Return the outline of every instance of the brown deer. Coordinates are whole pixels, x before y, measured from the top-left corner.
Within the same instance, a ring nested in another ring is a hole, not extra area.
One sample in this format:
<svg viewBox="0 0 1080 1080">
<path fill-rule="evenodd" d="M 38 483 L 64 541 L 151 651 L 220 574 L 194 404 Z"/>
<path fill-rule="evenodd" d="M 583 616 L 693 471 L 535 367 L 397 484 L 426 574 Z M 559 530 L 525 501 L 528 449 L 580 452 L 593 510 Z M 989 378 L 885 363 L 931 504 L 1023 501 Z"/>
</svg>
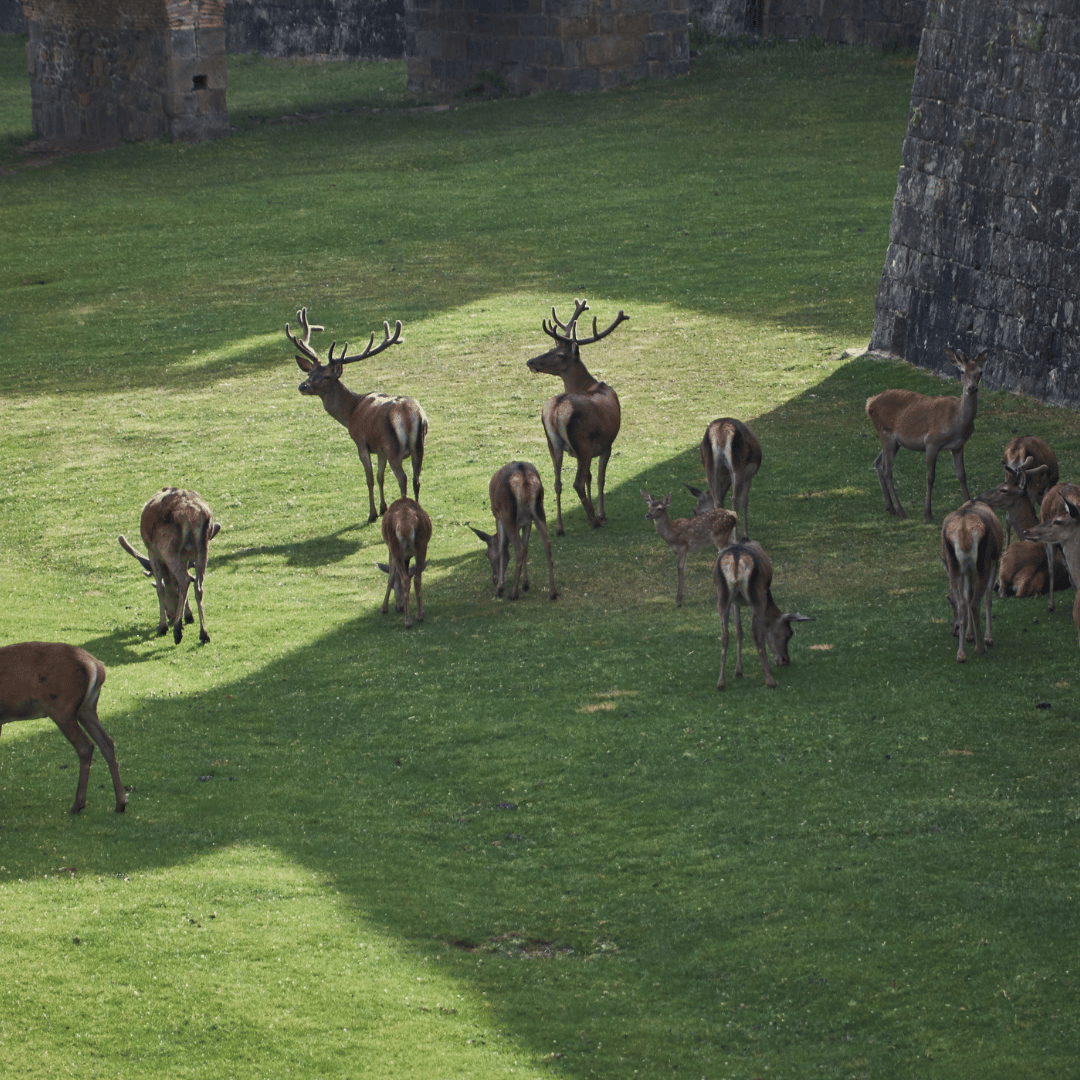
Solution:
<svg viewBox="0 0 1080 1080">
<path fill-rule="evenodd" d="M 988 355 L 985 350 L 972 361 L 963 353 L 946 350 L 946 354 L 960 373 L 962 392 L 960 398 L 928 396 L 904 389 L 889 389 L 867 400 L 866 411 L 879 435 L 882 450 L 874 461 L 887 512 L 906 518 L 894 485 L 892 467 L 897 449 L 904 448 L 925 453 L 927 489 L 924 516 L 927 523 L 932 521 L 931 499 L 938 454 L 945 450 L 951 451 L 964 500 L 970 500 L 963 457 L 964 445 L 973 432 L 977 408 L 977 390 Z"/>
<path fill-rule="evenodd" d="M 752 634 L 768 687 L 775 689 L 778 685 L 769 666 L 765 645 L 772 651 L 777 666 L 789 666 L 788 644 L 793 634 L 792 622 L 809 621 L 811 617 L 795 613 L 783 613 L 774 601 L 771 592 L 773 570 L 771 562 L 760 544 L 752 541 L 729 546 L 719 553 L 713 573 L 721 622 L 721 661 L 717 690 L 725 690 L 725 668 L 729 637 L 729 618 L 731 607 L 735 605 L 737 648 L 735 675 L 742 677 L 741 648 L 742 642 L 741 607 L 750 607 L 753 613 Z"/>
<path fill-rule="evenodd" d="M 396 610 L 405 612 L 405 629 L 412 627 L 409 604 L 410 582 L 415 586 L 418 622 L 425 620 L 422 596 L 422 573 L 426 566 L 427 549 L 432 533 L 431 519 L 415 500 L 403 497 L 390 504 L 383 517 L 381 529 L 389 554 L 389 564 L 377 564 L 379 568 L 388 574 L 387 590 L 381 609 L 382 614 L 388 614 L 390 592 L 394 592 Z M 409 563 L 413 558 L 416 563 L 410 568 Z"/>
<path fill-rule="evenodd" d="M 754 432 L 745 424 L 734 418 L 719 418 L 708 425 L 700 445 L 701 460 L 706 473 L 707 484 L 715 507 L 723 507 L 728 487 L 732 488 L 732 510 L 738 514 L 742 523 L 741 538 L 745 542 L 748 537 L 747 505 L 750 482 L 759 470 L 762 458 L 760 442 Z"/>
<path fill-rule="evenodd" d="M 1059 483 L 1050 488 L 1045 494 L 1040 505 L 1040 525 L 1053 521 L 1067 512 L 1066 500 L 1080 505 L 1080 486 L 1065 483 Z M 1048 564 L 1056 565 L 1056 554 L 1059 542 L 1045 539 L 1044 544 Z M 1056 581 L 1056 574 L 1049 582 L 1049 593 L 1047 603 L 1047 612 L 1054 611 L 1054 592 Z M 1076 576 L 1062 545 L 1061 549 L 1071 581 L 1074 586 L 1080 585 L 1080 579 Z M 1029 529 L 1022 535 L 1029 540 L 1040 540 L 1041 536 L 1031 536 Z"/>
<path fill-rule="evenodd" d="M 1045 549 L 1033 542 L 1020 540 L 1015 544 L 1008 544 L 1011 531 L 1015 530 L 1018 537 L 1022 537 L 1026 529 L 1035 526 L 1038 521 L 1028 496 L 1033 476 L 1036 480 L 1045 473 L 1046 464 L 1035 466 L 1033 457 L 1028 457 L 1014 468 L 1006 466 L 1007 478 L 1005 482 L 979 495 L 976 499 L 996 510 L 1003 510 L 1006 514 L 1005 550 L 1000 561 L 997 589 L 999 597 L 1005 596 L 1011 583 L 1019 596 L 1046 590 L 1040 586 L 1047 583 Z M 1040 587 L 1035 587 L 1034 578 L 1039 574 Z"/>
<path fill-rule="evenodd" d="M 1002 463 L 1008 476 L 1021 480 L 1022 474 L 1026 473 L 1026 494 L 1034 511 L 1038 511 L 1043 498 L 1048 490 L 1059 482 L 1059 470 L 1057 460 L 1053 450 L 1044 440 L 1035 436 L 1022 436 L 1012 439 L 1003 452 Z M 1009 522 L 1006 526 L 1006 545 L 1009 541 Z"/>
<path fill-rule="evenodd" d="M 983 502 L 970 500 L 945 517 L 942 524 L 941 561 L 949 576 L 950 584 L 948 597 L 954 613 L 953 634 L 959 638 L 957 662 L 966 662 L 965 641 L 976 641 L 975 653 L 985 653 L 985 646 L 992 646 L 991 610 L 995 568 L 1001 555 L 1003 542 L 1003 529 L 994 511 Z M 979 596 L 985 596 L 985 639 L 979 639 Z"/>
<path fill-rule="evenodd" d="M 210 641 L 206 627 L 203 604 L 204 585 L 209 543 L 220 530 L 207 503 L 194 491 L 165 487 L 154 495 L 143 507 L 139 529 L 150 558 L 137 553 L 122 534 L 118 539 L 122 547 L 142 565 L 147 575 L 153 579 L 159 600 L 158 636 L 164 635 L 171 623 L 175 643 L 181 643 L 183 622 L 194 622 L 188 601 L 188 589 L 192 581 L 187 568 L 195 568 L 194 584 L 200 624 L 200 641 Z"/>
<path fill-rule="evenodd" d="M 574 314 L 566 324 L 559 321 L 553 306 L 551 324 L 544 320 L 541 327 L 556 343 L 552 349 L 526 362 L 531 372 L 551 374 L 562 378 L 565 392 L 549 399 L 542 409 L 542 418 L 554 469 L 557 510 L 556 535 L 564 535 L 561 507 L 561 470 L 564 452 L 576 458 L 578 465 L 573 486 L 581 501 L 591 526 L 595 528 L 607 522 L 604 506 L 604 492 L 606 469 L 621 422 L 619 397 L 611 387 L 594 379 L 581 361 L 580 346 L 591 344 L 604 338 L 629 317 L 621 309 L 608 329 L 598 332 L 594 316 L 592 337 L 578 340 L 576 326 L 579 316 L 589 309 L 587 300 L 576 301 Z M 597 504 L 594 512 L 591 496 L 591 461 L 598 459 Z"/>
<path fill-rule="evenodd" d="M 677 558 L 677 607 L 681 607 L 683 594 L 684 574 L 688 554 L 714 545 L 718 551 L 731 543 L 738 521 L 736 514 L 724 508 L 711 508 L 690 518 L 670 519 L 667 514 L 671 503 L 670 493 L 662 499 L 656 499 L 643 489 L 638 489 L 647 506 L 646 520 L 652 521 L 659 537 L 666 542 Z"/>
<path fill-rule="evenodd" d="M 543 504 L 543 486 L 536 467 L 530 462 L 514 461 L 500 468 L 493 476 L 489 484 L 490 507 L 496 520 L 496 534 L 488 534 L 470 526 L 472 530 L 487 546 L 487 555 L 491 564 L 496 596 L 503 597 L 511 539 L 515 550 L 515 571 L 509 599 L 516 600 L 519 595 L 519 583 L 523 577 L 522 588 L 526 591 L 530 588 L 527 569 L 528 544 L 534 522 L 543 544 L 549 570 L 549 598 L 554 601 L 558 595 L 555 584 L 551 547 Z"/>
<path fill-rule="evenodd" d="M 299 352 L 295 360 L 308 378 L 298 386 L 300 394 L 320 397 L 327 412 L 347 429 L 357 448 L 365 473 L 369 495 L 369 524 L 387 511 L 384 490 L 385 469 L 388 462 L 399 485 L 401 498 L 407 494 L 407 480 L 402 461 L 408 456 L 412 462 L 414 499 L 418 499 L 428 419 L 421 405 L 412 397 L 392 396 L 375 392 L 360 394 L 352 392 L 340 382 L 344 365 L 369 358 L 400 342 L 401 322 L 397 320 L 395 333 L 391 336 L 388 322 L 384 322 L 384 340 L 375 347 L 373 332 L 366 348 L 359 355 L 347 356 L 348 343 L 344 345 L 340 355 L 334 356 L 335 341 L 331 345 L 327 362 L 323 365 L 310 343 L 311 333 L 325 328 L 308 323 L 307 308 L 301 308 L 296 314 L 304 335 L 299 339 L 293 336 L 286 323 L 285 334 Z M 377 515 L 374 498 L 374 478 L 371 459 L 372 451 L 377 455 L 380 505 Z"/>
<path fill-rule="evenodd" d="M 85 807 L 94 743 L 98 745 L 109 767 L 115 790 L 117 814 L 125 811 L 127 796 L 121 781 L 113 741 L 98 720 L 97 704 L 106 675 L 105 666 L 84 649 L 63 643 L 27 642 L 0 647 L 0 726 L 18 720 L 50 717 L 75 749 L 80 761 L 80 768 L 75 801 L 70 813 L 78 813 Z"/>
<path fill-rule="evenodd" d="M 1053 545 L 1060 544 L 1071 581 L 1076 590 L 1072 613 L 1080 642 L 1080 486 L 1069 484 L 1059 484 L 1048 491 L 1042 502 L 1041 522 L 1025 532 L 1025 538 L 1045 544 L 1049 552 Z M 1051 586 L 1051 599 L 1047 610 L 1052 610 L 1053 591 Z"/>
</svg>

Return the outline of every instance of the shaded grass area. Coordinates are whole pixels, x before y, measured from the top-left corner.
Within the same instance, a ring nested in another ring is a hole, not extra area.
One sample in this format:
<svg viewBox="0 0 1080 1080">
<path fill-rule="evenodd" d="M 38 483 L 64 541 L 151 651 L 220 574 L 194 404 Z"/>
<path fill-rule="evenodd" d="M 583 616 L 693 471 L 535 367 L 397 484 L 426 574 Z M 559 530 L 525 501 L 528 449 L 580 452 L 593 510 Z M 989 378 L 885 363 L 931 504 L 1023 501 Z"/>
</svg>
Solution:
<svg viewBox="0 0 1080 1080">
<path fill-rule="evenodd" d="M 443 113 L 338 115 L 313 125 L 261 125 L 212 147 L 134 146 L 1 177 L 0 219 L 13 241 L 2 272 L 0 537 L 3 641 L 48 637 L 81 642 L 110 667 L 101 710 L 132 792 L 128 814 L 115 817 L 99 760 L 84 815 L 68 818 L 75 756 L 47 720 L 7 727 L 0 751 L 0 883 L 10 1005 L 0 1023 L 0 1057 L 14 1074 L 49 1076 L 92 1063 L 112 1075 L 306 1075 L 764 1076 L 1070 1075 L 1076 1068 L 1075 968 L 1076 641 L 1066 601 L 1049 617 L 1041 600 L 998 603 L 993 651 L 956 666 L 936 527 L 885 518 L 871 462 L 878 449 L 862 403 L 886 385 L 953 394 L 955 383 L 841 351 L 868 338 L 906 112 L 911 60 L 852 50 L 711 52 L 689 78 L 607 94 L 481 103 Z M 622 306 L 632 318 L 585 360 L 620 392 L 625 417 L 609 473 L 609 527 L 591 532 L 571 493 L 554 559 L 560 600 L 493 601 L 487 563 L 466 522 L 488 527 L 487 478 L 511 457 L 534 459 L 554 500 L 538 410 L 559 384 L 527 376 L 523 360 L 543 348 L 540 318 L 586 290 L 602 325 Z M 435 523 L 423 626 L 380 615 L 382 539 L 365 518 L 362 474 L 345 431 L 303 398 L 282 327 L 302 302 L 339 342 L 401 316 L 407 342 L 349 376 L 350 386 L 414 393 L 432 418 L 421 496 Z M 638 488 L 665 492 L 702 476 L 695 444 L 719 414 L 751 421 L 766 455 L 751 491 L 751 524 L 775 561 L 777 602 L 816 617 L 798 628 L 776 692 L 766 692 L 756 659 L 718 695 L 718 627 L 706 553 L 690 558 L 683 610 L 674 609 L 675 561 L 645 520 Z M 135 534 L 141 503 L 164 482 L 201 490 L 224 527 L 211 549 L 207 647 L 155 638 L 156 599 L 114 537 Z M 1000 449 L 1017 429 L 1047 438 L 1067 473 L 1080 445 L 1075 414 L 984 391 L 966 462 L 973 492 L 998 481 Z M 901 498 L 918 506 L 924 459 L 901 452 L 895 467 Z M 934 500 L 939 517 L 958 501 L 955 477 L 943 461 Z"/>
</svg>

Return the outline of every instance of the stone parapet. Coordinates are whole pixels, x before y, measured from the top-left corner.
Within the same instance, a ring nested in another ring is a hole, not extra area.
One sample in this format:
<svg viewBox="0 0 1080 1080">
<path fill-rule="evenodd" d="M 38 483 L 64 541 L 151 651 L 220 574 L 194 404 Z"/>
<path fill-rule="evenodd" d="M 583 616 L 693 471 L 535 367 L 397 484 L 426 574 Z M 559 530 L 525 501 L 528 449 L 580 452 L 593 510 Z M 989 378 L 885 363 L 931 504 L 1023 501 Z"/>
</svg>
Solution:
<svg viewBox="0 0 1080 1080">
<path fill-rule="evenodd" d="M 687 0 L 477 0 L 467 4 L 462 0 L 405 0 L 408 77 L 410 89 L 431 92 L 462 91 L 483 78 L 499 81 L 516 94 L 548 89 L 571 91 L 610 87 L 645 77 L 664 77 L 689 71 Z"/>
<path fill-rule="evenodd" d="M 991 350 L 983 385 L 1022 392 L 1049 402 L 1080 408 L 1080 108 L 1080 12 L 1068 0 L 1048 0 L 1039 7 L 991 0 L 934 0 L 919 52 L 901 168 L 894 203 L 889 249 L 878 293 L 871 346 L 940 372 L 948 371 L 944 349 Z"/>
</svg>

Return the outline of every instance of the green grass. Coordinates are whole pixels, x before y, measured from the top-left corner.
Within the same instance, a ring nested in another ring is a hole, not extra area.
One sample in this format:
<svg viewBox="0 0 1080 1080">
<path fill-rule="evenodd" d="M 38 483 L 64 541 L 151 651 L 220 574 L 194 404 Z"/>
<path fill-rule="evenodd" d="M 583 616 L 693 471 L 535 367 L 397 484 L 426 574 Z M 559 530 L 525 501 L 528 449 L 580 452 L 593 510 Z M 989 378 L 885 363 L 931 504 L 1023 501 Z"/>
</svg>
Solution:
<svg viewBox="0 0 1080 1080">
<path fill-rule="evenodd" d="M 7 969 L 0 1052 L 5 1076 L 409 1076 L 1038 1077 L 1076 1074 L 1076 638 L 1067 597 L 1050 616 L 1039 599 L 996 604 L 994 649 L 957 666 L 936 528 L 883 514 L 864 399 L 891 384 L 950 394 L 956 386 L 897 364 L 840 355 L 868 341 L 906 118 L 913 59 L 859 50 L 711 48 L 689 77 L 607 93 L 467 103 L 440 112 L 411 110 L 400 64 L 304 66 L 294 85 L 267 61 L 230 60 L 235 136 L 206 146 L 138 145 L 27 168 L 16 155 L 1 180 L 0 358 L 0 642 L 47 638 L 82 643 L 109 666 L 101 710 L 132 794 L 126 816 L 114 816 L 106 769 L 95 762 L 86 812 L 70 818 L 76 758 L 49 720 L 9 725 L 0 744 L 0 930 Z M 528 375 L 523 361 L 545 348 L 540 319 L 584 293 L 603 326 L 622 307 L 632 319 L 585 358 L 621 394 L 624 423 L 608 473 L 610 526 L 593 533 L 571 492 L 554 557 L 559 601 L 536 589 L 515 603 L 492 600 L 488 564 L 466 523 L 488 527 L 487 479 L 512 457 L 535 460 L 555 503 L 538 411 L 557 383 Z M 672 492 L 702 476 L 696 446 L 708 421 L 725 414 L 752 422 L 766 455 L 751 491 L 750 526 L 774 557 L 777 602 L 816 617 L 798 627 L 776 691 L 766 691 L 756 659 L 718 695 L 719 634 L 707 555 L 691 557 L 683 609 L 674 609 L 675 561 L 646 521 L 638 488 Z M 306 398 L 282 329 L 303 303 L 340 343 L 401 317 L 406 343 L 349 373 L 350 386 L 413 393 L 432 419 L 421 496 L 435 523 L 422 626 L 380 615 L 384 545 L 366 518 L 362 473 L 346 433 Z M 136 535 L 141 504 L 166 482 L 200 490 L 221 522 L 206 587 L 210 645 L 156 638 L 153 590 L 114 538 Z M 1076 415 L 985 390 L 966 459 L 973 492 L 999 482 L 1001 449 L 1015 430 L 1039 434 L 1056 446 L 1066 479 L 1080 446 Z M 897 487 L 909 510 L 921 505 L 923 458 L 898 456 Z M 9 73 L 0 86 L 5 146 L 26 140 Z M 951 466 L 941 461 L 934 503 L 939 517 L 959 501 Z M 248 124 L 299 112 L 334 112 L 317 122 Z M 20 43 L 0 38 L 5 73 Z"/>
</svg>

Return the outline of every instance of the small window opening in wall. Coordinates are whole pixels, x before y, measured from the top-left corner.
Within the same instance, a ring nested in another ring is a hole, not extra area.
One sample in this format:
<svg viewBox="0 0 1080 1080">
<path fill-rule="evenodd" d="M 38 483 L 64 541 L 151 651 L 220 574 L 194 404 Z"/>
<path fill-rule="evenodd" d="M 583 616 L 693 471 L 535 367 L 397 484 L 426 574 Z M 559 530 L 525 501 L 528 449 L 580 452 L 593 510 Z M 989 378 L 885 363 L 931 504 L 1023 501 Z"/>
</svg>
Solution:
<svg viewBox="0 0 1080 1080">
<path fill-rule="evenodd" d="M 193 90 L 204 90 L 208 88 L 208 75 L 203 74 L 193 76 Z"/>
</svg>

